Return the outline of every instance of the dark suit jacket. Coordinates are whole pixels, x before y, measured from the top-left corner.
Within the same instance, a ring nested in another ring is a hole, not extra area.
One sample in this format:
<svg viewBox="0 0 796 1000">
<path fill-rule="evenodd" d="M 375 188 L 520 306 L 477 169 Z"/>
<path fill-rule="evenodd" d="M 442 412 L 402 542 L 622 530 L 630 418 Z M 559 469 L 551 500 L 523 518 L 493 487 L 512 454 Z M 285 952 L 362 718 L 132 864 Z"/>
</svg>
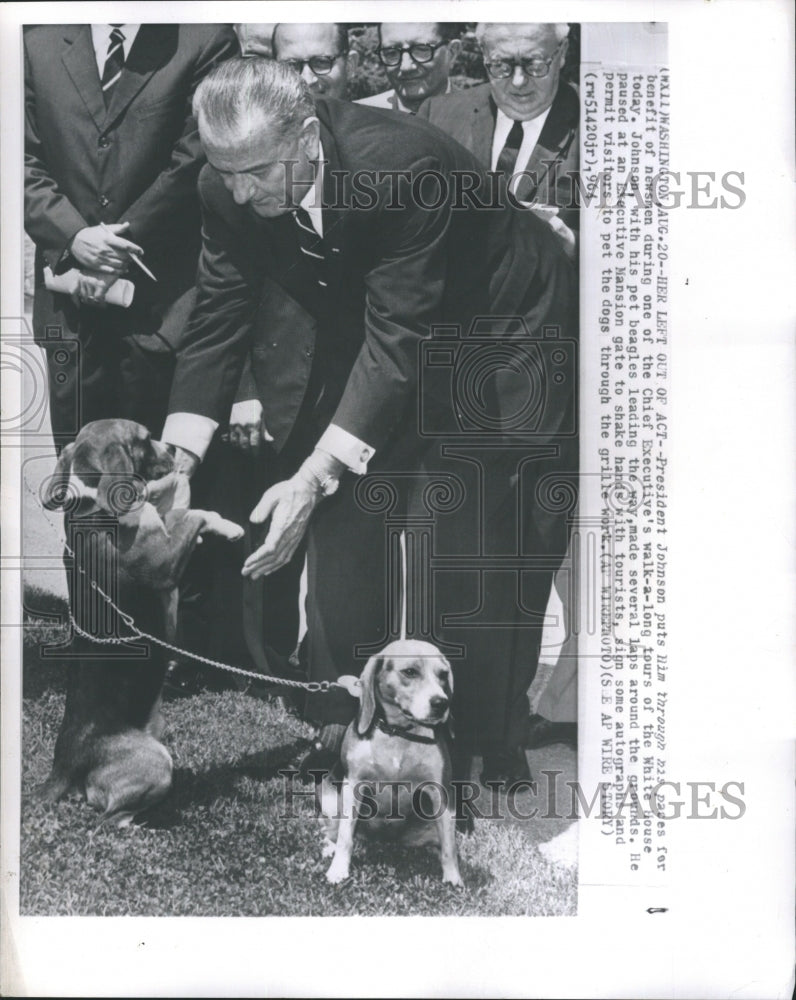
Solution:
<svg viewBox="0 0 796 1000">
<path fill-rule="evenodd" d="M 158 333 L 174 344 L 191 306 L 186 297 L 193 285 L 200 241 L 200 216 L 195 184 L 204 158 L 190 104 L 193 92 L 204 75 L 219 61 L 236 53 L 236 41 L 230 27 L 219 25 L 141 25 L 107 110 L 104 105 L 89 25 L 37 26 L 24 31 L 26 140 L 25 145 L 25 228 L 37 247 L 34 307 L 34 333 L 41 340 L 49 323 L 75 330 L 79 318 L 68 297 L 47 292 L 43 287 L 42 266 L 68 266 L 62 255 L 77 232 L 88 225 L 130 221 L 129 238 L 143 247 L 147 264 L 159 280 L 155 284 L 135 269 L 127 276 L 137 284 L 133 306 L 128 310 L 110 307 L 103 312 L 103 323 L 114 323 L 121 333 Z"/>
<path fill-rule="evenodd" d="M 483 179 L 483 172 L 464 148 L 422 120 L 399 113 L 319 98 L 317 106 L 326 161 L 323 221 L 328 267 L 328 294 L 319 296 L 298 248 L 295 222 L 289 214 L 270 220 L 258 219 L 249 209 L 236 205 L 221 178 L 208 164 L 200 176 L 204 239 L 197 280 L 197 305 L 178 358 L 169 411 L 199 413 L 223 424 L 249 349 L 266 424 L 279 450 L 290 436 L 311 381 L 313 397 L 322 394 L 313 421 L 322 431 L 331 421 L 380 451 L 396 434 L 411 434 L 418 421 L 418 374 L 421 346 L 434 324 L 442 323 L 466 336 L 474 316 L 521 313 L 536 334 L 547 323 L 569 329 L 577 302 L 571 271 L 552 232 L 531 213 L 503 207 L 479 210 L 466 203 L 454 208 L 455 188 L 436 208 L 422 208 L 410 190 L 423 170 L 435 170 L 450 182 L 453 171 L 469 171 Z M 553 400 L 544 418 L 555 434 L 564 397 Z M 377 172 L 407 171 L 401 183 L 374 180 Z M 423 196 L 428 204 L 436 199 L 434 181 Z M 514 404 L 508 397 L 502 403 L 510 413 Z"/>
<path fill-rule="evenodd" d="M 536 176 L 536 184 L 520 195 L 525 200 L 538 200 L 546 204 L 557 204 L 561 209 L 561 218 L 571 227 L 577 222 L 573 204 L 573 183 L 570 178 L 578 171 L 580 109 L 578 96 L 573 87 L 561 82 L 537 143 L 527 164 L 518 164 L 517 169 L 527 170 Z M 482 166 L 488 170 L 491 165 L 492 143 L 496 111 L 489 84 L 485 83 L 472 88 L 427 99 L 417 113 L 450 135 L 471 151 Z"/>
<path fill-rule="evenodd" d="M 328 294 L 321 296 L 299 253 L 294 220 L 290 214 L 260 221 L 248 208 L 237 206 L 217 173 L 207 165 L 200 176 L 204 239 L 197 280 L 197 304 L 175 374 L 169 411 L 202 413 L 222 423 L 228 411 L 248 346 L 252 347 L 253 366 L 267 426 L 281 448 L 292 429 L 312 374 L 322 381 L 323 395 L 316 418 L 319 425 L 333 422 L 380 450 L 416 397 L 419 342 L 434 321 L 465 322 L 488 302 L 488 277 L 482 263 L 488 213 L 450 211 L 450 198 L 437 208 L 426 210 L 411 197 L 412 179 L 424 170 L 437 170 L 447 178 L 456 169 L 480 171 L 469 153 L 430 125 L 402 114 L 319 98 L 317 106 L 326 161 L 323 220 L 328 266 Z M 407 171 L 402 180 L 377 175 L 382 171 Z M 262 308 L 254 324 L 254 312 L 262 297 Z"/>
</svg>

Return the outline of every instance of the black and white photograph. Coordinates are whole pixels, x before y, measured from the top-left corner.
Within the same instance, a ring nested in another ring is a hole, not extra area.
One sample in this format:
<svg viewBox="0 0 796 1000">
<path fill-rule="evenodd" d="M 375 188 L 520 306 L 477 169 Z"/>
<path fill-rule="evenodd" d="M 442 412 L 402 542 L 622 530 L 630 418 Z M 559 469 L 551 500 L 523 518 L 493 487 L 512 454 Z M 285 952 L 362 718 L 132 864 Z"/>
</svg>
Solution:
<svg viewBox="0 0 796 1000">
<path fill-rule="evenodd" d="M 735 4 L 585 4 L 246 3 L 227 8 L 242 20 L 212 23 L 208 4 L 21 4 L 0 24 L 5 92 L 2 191 L 3 705 L 4 995 L 623 996 L 787 997 L 792 989 L 793 678 L 786 666 L 793 630 L 792 483 L 775 477 L 755 546 L 736 538 L 735 509 L 714 506 L 736 448 L 748 450 L 755 406 L 772 428 L 791 417 L 793 223 L 765 206 L 793 206 L 793 94 L 762 109 L 760 127 L 780 127 L 768 154 L 740 144 L 726 106 L 695 126 L 697 97 L 741 90 L 738 25 L 769 47 L 785 93 L 787 4 Z M 743 479 L 744 490 L 783 454 L 763 442 Z M 765 266 L 752 249 L 763 219 L 780 258 Z M 765 684 L 751 681 L 752 654 L 771 665 Z M 693 55 L 713 35 L 706 80 Z M 738 576 L 721 568 L 732 537 Z M 743 255 L 749 295 L 736 283 Z M 793 423 L 777 437 L 792 451 Z"/>
</svg>

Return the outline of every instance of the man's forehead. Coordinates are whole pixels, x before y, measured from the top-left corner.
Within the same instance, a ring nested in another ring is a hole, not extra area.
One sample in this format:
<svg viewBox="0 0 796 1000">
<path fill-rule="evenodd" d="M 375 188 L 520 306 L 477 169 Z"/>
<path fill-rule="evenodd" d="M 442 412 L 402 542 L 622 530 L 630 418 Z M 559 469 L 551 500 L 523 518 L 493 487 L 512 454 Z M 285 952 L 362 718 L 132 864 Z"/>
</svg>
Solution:
<svg viewBox="0 0 796 1000">
<path fill-rule="evenodd" d="M 437 23 L 430 22 L 415 22 L 413 23 L 382 23 L 380 30 L 382 45 L 388 44 L 439 41 L 441 37 Z"/>
<path fill-rule="evenodd" d="M 518 25 L 497 25 L 487 29 L 484 35 L 484 45 L 491 50 L 498 48 L 509 48 L 513 51 L 553 50 L 557 46 L 555 31 L 551 26 L 541 25 Z"/>
<path fill-rule="evenodd" d="M 224 170 L 243 170 L 248 166 L 258 165 L 270 158 L 278 159 L 281 144 L 277 142 L 272 130 L 262 116 L 256 115 L 241 126 L 229 128 L 221 126 L 217 127 L 208 126 L 207 120 L 200 120 L 199 127 L 201 141 L 212 164 Z"/>
<path fill-rule="evenodd" d="M 286 54 L 309 55 L 330 55 L 337 52 L 337 31 L 335 23 L 323 24 L 279 25 L 274 35 L 274 44 L 279 56 L 283 58 Z"/>
</svg>

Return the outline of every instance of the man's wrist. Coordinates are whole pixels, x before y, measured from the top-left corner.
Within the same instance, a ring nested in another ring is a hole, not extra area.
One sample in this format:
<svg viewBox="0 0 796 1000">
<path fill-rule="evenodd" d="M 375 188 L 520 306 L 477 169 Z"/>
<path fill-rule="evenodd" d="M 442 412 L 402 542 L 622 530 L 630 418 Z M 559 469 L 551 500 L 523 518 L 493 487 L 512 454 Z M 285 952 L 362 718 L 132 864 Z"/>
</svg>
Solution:
<svg viewBox="0 0 796 1000">
<path fill-rule="evenodd" d="M 192 452 L 180 446 L 171 444 L 167 446 L 173 451 L 174 461 L 174 471 L 178 473 L 184 474 L 190 478 L 193 474 L 200 463 L 199 457 Z"/>
<path fill-rule="evenodd" d="M 301 479 L 314 487 L 320 496 L 328 496 L 335 492 L 341 477 L 346 468 L 345 464 L 330 454 L 320 449 L 316 448 L 310 456 L 304 461 L 297 474 Z"/>
</svg>

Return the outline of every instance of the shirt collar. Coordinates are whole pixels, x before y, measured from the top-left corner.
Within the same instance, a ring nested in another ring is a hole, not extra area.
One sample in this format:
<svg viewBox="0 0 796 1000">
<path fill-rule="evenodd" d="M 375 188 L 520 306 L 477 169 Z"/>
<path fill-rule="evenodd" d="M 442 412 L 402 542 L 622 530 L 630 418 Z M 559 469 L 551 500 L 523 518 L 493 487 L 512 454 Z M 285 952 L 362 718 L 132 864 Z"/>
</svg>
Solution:
<svg viewBox="0 0 796 1000">
<path fill-rule="evenodd" d="M 322 197 L 325 168 L 323 144 L 319 141 L 318 158 L 315 183 L 311 186 L 300 201 L 299 206 L 307 212 L 313 227 L 321 238 L 323 238 L 322 205 Z"/>
<path fill-rule="evenodd" d="M 397 109 L 407 113 L 413 114 L 415 113 L 402 102 L 398 91 L 394 88 L 393 92 Z M 450 77 L 447 81 L 445 93 L 446 95 L 452 93 L 452 87 Z"/>
</svg>

